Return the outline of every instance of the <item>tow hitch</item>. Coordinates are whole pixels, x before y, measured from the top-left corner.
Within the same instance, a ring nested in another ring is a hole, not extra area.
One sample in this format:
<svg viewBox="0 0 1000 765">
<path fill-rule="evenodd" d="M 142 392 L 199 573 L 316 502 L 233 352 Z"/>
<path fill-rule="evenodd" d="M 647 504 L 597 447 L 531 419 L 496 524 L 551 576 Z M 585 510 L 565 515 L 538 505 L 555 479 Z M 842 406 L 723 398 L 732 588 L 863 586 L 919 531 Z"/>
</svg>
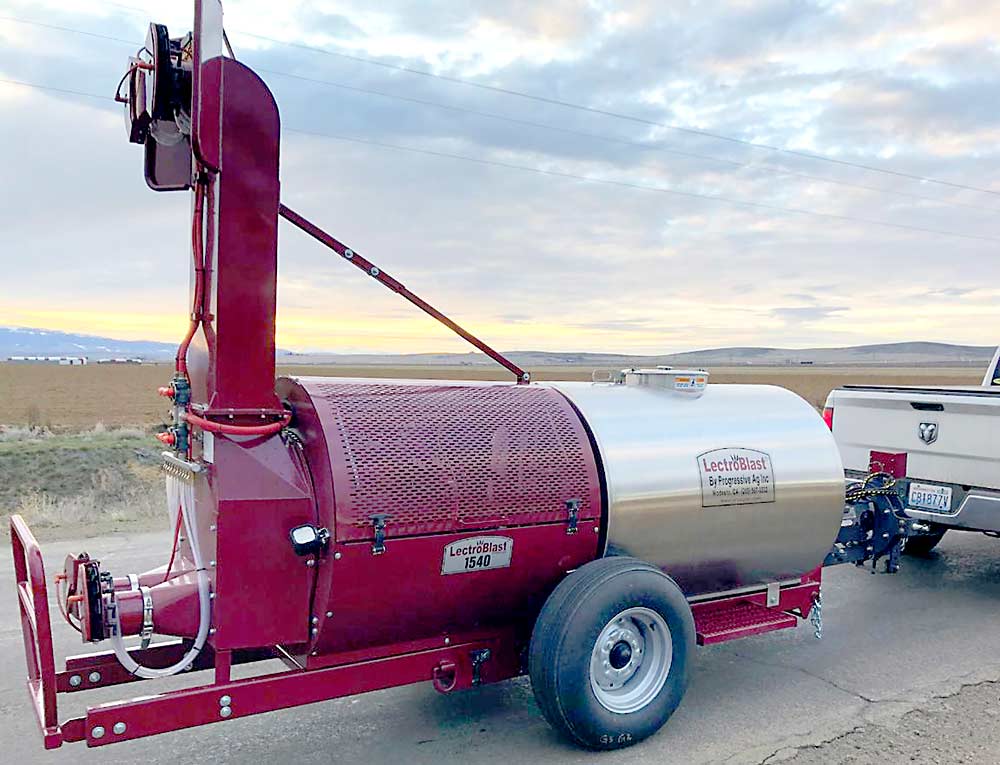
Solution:
<svg viewBox="0 0 1000 765">
<path fill-rule="evenodd" d="M 849 483 L 846 491 L 844 515 L 836 542 L 824 561 L 824 566 L 851 562 L 860 567 L 871 560 L 872 573 L 876 573 L 879 560 L 884 560 L 884 573 L 896 573 L 899 568 L 899 559 L 906 539 L 911 535 L 920 531 L 919 523 L 906 517 L 903 504 L 895 486 L 895 480 L 889 473 L 879 472 L 868 475 L 861 481 Z"/>
</svg>

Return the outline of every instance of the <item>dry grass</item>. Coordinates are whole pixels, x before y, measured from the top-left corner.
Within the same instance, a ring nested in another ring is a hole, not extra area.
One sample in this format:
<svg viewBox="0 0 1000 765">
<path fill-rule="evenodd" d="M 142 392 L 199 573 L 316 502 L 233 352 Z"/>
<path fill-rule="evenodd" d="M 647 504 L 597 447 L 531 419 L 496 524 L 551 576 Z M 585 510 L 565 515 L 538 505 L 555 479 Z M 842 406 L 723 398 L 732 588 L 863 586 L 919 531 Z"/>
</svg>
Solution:
<svg viewBox="0 0 1000 765">
<path fill-rule="evenodd" d="M 878 367 L 794 367 L 709 367 L 710 382 L 725 384 L 758 384 L 777 385 L 789 389 L 821 408 L 828 394 L 833 388 L 846 384 L 935 385 L 979 384 L 983 370 L 976 368 L 925 367 L 921 368 Z M 303 375 L 326 375 L 346 377 L 365 377 L 492 380 L 511 380 L 509 373 L 498 367 L 410 367 L 400 366 L 372 367 L 303 366 L 279 367 L 280 374 Z M 608 369 L 596 370 L 592 367 L 558 366 L 531 369 L 532 378 L 537 381 L 565 380 L 588 381 L 594 379 L 595 371 L 607 373 Z"/>
<path fill-rule="evenodd" d="M 822 407 L 831 389 L 847 384 L 940 386 L 959 385 L 978 385 L 982 379 L 983 371 L 978 368 L 961 367 L 885 368 L 854 367 L 838 368 L 808 367 L 774 368 L 720 368 L 712 371 L 710 381 L 716 383 L 734 383 L 779 385 L 795 392 L 817 407 Z"/>
<path fill-rule="evenodd" d="M 94 365 L 79 367 L 0 363 L 0 423 L 46 428 L 58 432 L 90 428 L 101 421 L 110 427 L 133 426 L 149 427 L 163 422 L 167 412 L 166 402 L 156 395 L 156 387 L 168 383 L 172 369 L 168 364 L 134 366 Z M 926 368 L 721 367 L 710 369 L 712 382 L 721 383 L 760 383 L 781 385 L 794 391 L 820 407 L 830 389 L 846 383 L 934 385 L 975 384 L 981 379 L 981 370 L 974 368 Z M 511 376 L 500 367 L 384 366 L 361 367 L 320 365 L 279 366 L 279 374 L 401 378 L 507 380 Z M 561 366 L 531 369 L 535 380 L 591 380 L 592 367 Z"/>
<path fill-rule="evenodd" d="M 166 512 L 162 473 L 157 467 L 133 465 L 124 470 L 102 469 L 91 476 L 90 485 L 70 496 L 59 496 L 36 490 L 29 491 L 19 496 L 11 508 L 11 512 L 20 514 L 34 527 L 48 528 L 87 527 L 109 528 L 124 524 L 139 524 L 144 527 L 165 525 Z"/>
<path fill-rule="evenodd" d="M 150 436 L 142 430 L 130 429 L 116 430 L 100 426 L 86 432 L 71 434 L 58 434 L 39 428 L 0 428 L 0 517 L 19 512 L 35 527 L 96 530 L 112 528 L 125 523 L 146 527 L 164 525 L 166 516 L 163 478 L 159 468 L 159 454 Z"/>
</svg>

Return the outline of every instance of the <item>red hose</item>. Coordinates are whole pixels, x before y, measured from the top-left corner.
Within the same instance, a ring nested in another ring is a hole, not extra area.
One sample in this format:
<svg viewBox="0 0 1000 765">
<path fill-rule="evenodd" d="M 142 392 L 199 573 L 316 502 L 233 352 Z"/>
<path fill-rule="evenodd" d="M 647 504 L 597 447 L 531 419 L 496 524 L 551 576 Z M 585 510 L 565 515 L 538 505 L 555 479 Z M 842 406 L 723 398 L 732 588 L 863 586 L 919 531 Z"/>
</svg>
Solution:
<svg viewBox="0 0 1000 765">
<path fill-rule="evenodd" d="M 82 633 L 81 627 L 71 619 L 67 611 L 62 595 L 62 583 L 65 578 L 62 574 L 55 576 L 56 590 L 56 594 L 59 610 L 64 620 L 76 631 Z"/>
<path fill-rule="evenodd" d="M 165 583 L 169 578 L 174 564 L 175 558 L 179 544 L 180 530 L 182 525 L 183 515 L 182 507 L 178 506 L 177 519 L 175 525 L 173 537 L 172 550 L 163 579 L 161 583 Z"/>
<path fill-rule="evenodd" d="M 188 411 L 183 416 L 188 423 L 208 432 L 229 435 L 264 436 L 276 434 L 289 423 L 292 414 L 286 413 L 281 420 L 263 425 L 240 425 L 225 423 L 220 423 L 203 418 Z"/>
<path fill-rule="evenodd" d="M 195 194 L 192 233 L 192 249 L 194 265 L 194 294 L 191 320 L 186 334 L 177 351 L 175 368 L 178 373 L 186 377 L 188 373 L 186 358 L 189 347 L 202 321 L 202 307 L 204 296 L 204 244 L 203 229 L 205 189 L 205 184 L 199 181 L 195 186 Z"/>
<path fill-rule="evenodd" d="M 189 328 L 178 349 L 176 357 L 176 372 L 188 378 L 188 371 L 186 359 L 189 347 L 198 329 L 203 324 L 203 307 L 205 287 L 205 271 L 210 251 L 206 247 L 204 232 L 206 198 L 208 207 L 209 227 L 209 237 L 212 237 L 213 196 L 211 182 L 199 179 L 195 185 L 195 192 L 192 233 L 192 247 L 195 279 L 192 312 Z M 290 420 L 291 416 L 288 412 L 278 421 L 260 425 L 241 425 L 217 422 L 203 418 L 188 411 L 182 415 L 186 422 L 207 432 L 229 435 L 260 436 L 269 436 L 279 432 Z M 176 535 L 180 526 L 179 522 L 175 534 L 175 553 L 176 549 Z M 171 567 L 168 563 L 168 576 Z"/>
</svg>

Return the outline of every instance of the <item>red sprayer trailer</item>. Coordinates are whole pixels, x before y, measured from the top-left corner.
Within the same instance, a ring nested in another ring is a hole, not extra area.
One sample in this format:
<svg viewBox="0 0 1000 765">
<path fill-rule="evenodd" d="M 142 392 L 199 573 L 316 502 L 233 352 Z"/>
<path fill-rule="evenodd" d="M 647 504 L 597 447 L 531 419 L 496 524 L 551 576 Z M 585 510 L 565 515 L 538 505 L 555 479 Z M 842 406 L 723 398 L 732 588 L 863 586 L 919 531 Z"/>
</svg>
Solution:
<svg viewBox="0 0 1000 765">
<path fill-rule="evenodd" d="M 444 694 L 529 673 L 541 711 L 558 730 L 581 746 L 608 750 L 633 743 L 659 730 L 682 700 L 696 646 L 794 626 L 810 616 L 819 626 L 821 565 L 886 558 L 891 571 L 907 528 L 892 492 L 876 477 L 846 493 L 842 465 L 831 434 L 813 408 L 789 391 L 767 386 L 709 386 L 704 371 L 629 370 L 605 383 L 532 384 L 528 374 L 279 200 L 279 112 L 268 89 L 252 70 L 226 53 L 219 0 L 197 1 L 193 33 L 174 40 L 156 23 L 122 81 L 130 141 L 144 145 L 146 181 L 154 189 L 192 193 L 192 313 L 171 383 L 160 391 L 172 400 L 173 426 L 161 436 L 173 541 L 160 568 L 142 573 L 110 572 L 86 554 L 68 558 L 54 582 L 60 609 L 85 642 L 110 641 L 113 650 L 71 657 L 56 671 L 41 551 L 22 518 L 11 518 L 18 595 L 27 655 L 28 687 L 48 749 L 79 740 L 96 746 L 424 680 Z M 274 377 L 278 218 L 284 218 L 454 330 L 513 373 L 507 383 Z M 143 686 L 135 698 L 88 708 L 81 717 L 59 718 L 56 695 L 136 682 Z M 280 672 L 233 680 L 232 666 L 278 658 L 287 666 Z M 157 693 L 156 678 L 189 672 L 190 688 Z"/>
</svg>

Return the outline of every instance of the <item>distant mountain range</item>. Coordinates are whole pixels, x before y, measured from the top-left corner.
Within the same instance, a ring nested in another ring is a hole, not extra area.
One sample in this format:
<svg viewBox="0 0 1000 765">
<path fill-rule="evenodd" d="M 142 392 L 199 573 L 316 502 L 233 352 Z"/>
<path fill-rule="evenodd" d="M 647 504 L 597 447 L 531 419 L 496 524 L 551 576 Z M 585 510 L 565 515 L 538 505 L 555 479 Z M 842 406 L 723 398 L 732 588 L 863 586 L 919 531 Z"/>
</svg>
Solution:
<svg viewBox="0 0 1000 765">
<path fill-rule="evenodd" d="M 909 365 L 933 364 L 940 365 L 985 364 L 991 359 L 995 349 L 988 346 L 969 346 L 929 342 L 905 342 L 899 343 L 830 348 L 787 349 L 760 347 L 732 347 L 700 350 L 652 356 L 648 355 L 530 351 L 504 352 L 514 362 L 526 368 L 554 366 L 618 367 L 667 365 L 676 366 L 735 366 L 752 365 L 769 366 L 794 364 Z M 334 354 L 312 353 L 299 354 L 287 352 L 278 356 L 279 363 L 410 366 L 447 365 L 488 365 L 494 363 L 481 353 L 381 354 Z"/>
<path fill-rule="evenodd" d="M 0 327 L 0 361 L 13 356 L 82 356 L 94 360 L 102 358 L 134 357 L 152 360 L 168 360 L 176 353 L 176 344 L 148 341 L 137 341 L 119 340 L 102 337 L 31 328 Z"/>
<path fill-rule="evenodd" d="M 737 347 L 701 350 L 655 356 L 599 353 L 567 353 L 538 351 L 513 351 L 506 354 L 516 363 L 527 368 L 553 366 L 618 367 L 663 365 L 684 366 L 721 366 L 810 364 L 825 365 L 841 364 L 864 365 L 939 365 L 986 364 L 991 358 L 995 348 L 987 346 L 969 346 L 929 342 L 905 342 L 899 343 L 830 348 L 785 349 L 758 347 Z M 0 327 L 0 361 L 13 356 L 83 356 L 93 361 L 101 358 L 134 357 L 152 361 L 166 361 L 174 357 L 177 343 L 119 340 L 103 337 L 30 328 Z M 356 366 L 381 365 L 408 366 L 471 366 L 488 365 L 494 363 L 481 353 L 365 354 L 299 353 L 278 349 L 277 358 L 279 364 L 334 364 Z"/>
</svg>

